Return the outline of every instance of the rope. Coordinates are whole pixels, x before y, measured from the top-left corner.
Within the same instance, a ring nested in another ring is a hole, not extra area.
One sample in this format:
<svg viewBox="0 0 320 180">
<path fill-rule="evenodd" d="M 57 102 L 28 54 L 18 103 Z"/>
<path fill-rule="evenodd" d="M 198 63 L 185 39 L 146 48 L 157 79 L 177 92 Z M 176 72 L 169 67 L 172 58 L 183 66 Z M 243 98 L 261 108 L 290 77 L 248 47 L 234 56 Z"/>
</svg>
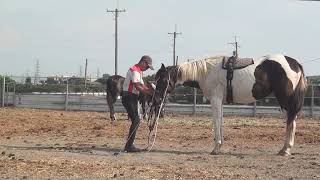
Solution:
<svg viewBox="0 0 320 180">
<path fill-rule="evenodd" d="M 152 130 L 150 126 L 149 127 L 148 145 L 147 145 L 146 149 L 149 153 L 151 151 L 155 143 L 155 142 L 157 131 L 158 122 L 160 115 L 161 110 L 167 95 L 167 91 L 169 86 L 170 80 L 170 73 L 169 76 L 167 84 L 163 98 L 160 105 L 160 108 L 159 108 L 157 116 L 154 122 L 153 124 L 152 122 Z M 154 128 L 155 126 L 155 129 L 154 138 L 152 143 L 150 147 L 151 132 L 152 132 Z M 152 102 L 155 94 L 155 93 L 154 91 L 154 94 L 152 98 Z M 151 107 L 150 111 L 152 109 Z M 159 79 L 156 81 L 157 82 Z"/>
<path fill-rule="evenodd" d="M 129 140 L 132 136 L 133 134 L 137 129 L 140 125 L 141 119 L 138 124 L 129 136 L 126 141 L 125 144 L 126 145 Z M 117 156 L 124 151 L 122 150 L 121 148 L 119 152 L 115 152 L 114 155 Z"/>
</svg>

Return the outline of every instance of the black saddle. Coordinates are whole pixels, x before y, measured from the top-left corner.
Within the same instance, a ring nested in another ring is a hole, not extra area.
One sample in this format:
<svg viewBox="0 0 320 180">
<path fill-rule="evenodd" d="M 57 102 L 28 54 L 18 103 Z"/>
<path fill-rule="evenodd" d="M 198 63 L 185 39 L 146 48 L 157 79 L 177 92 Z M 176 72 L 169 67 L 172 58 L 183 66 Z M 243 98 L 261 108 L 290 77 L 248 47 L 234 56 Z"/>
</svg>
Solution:
<svg viewBox="0 0 320 180">
<path fill-rule="evenodd" d="M 232 87 L 233 71 L 237 69 L 241 69 L 246 67 L 252 64 L 254 64 L 254 62 L 252 58 L 238 58 L 234 56 L 230 56 L 232 57 L 224 57 L 223 60 L 222 64 L 222 68 L 227 70 L 227 77 L 226 75 L 227 83 L 227 95 L 226 100 L 228 104 L 233 103 L 233 92 Z"/>
<path fill-rule="evenodd" d="M 237 58 L 234 56 L 230 56 L 232 57 L 224 57 L 223 60 L 222 64 L 222 68 L 228 70 L 228 68 L 237 69 L 241 69 L 246 67 L 252 64 L 254 64 L 253 58 Z"/>
</svg>

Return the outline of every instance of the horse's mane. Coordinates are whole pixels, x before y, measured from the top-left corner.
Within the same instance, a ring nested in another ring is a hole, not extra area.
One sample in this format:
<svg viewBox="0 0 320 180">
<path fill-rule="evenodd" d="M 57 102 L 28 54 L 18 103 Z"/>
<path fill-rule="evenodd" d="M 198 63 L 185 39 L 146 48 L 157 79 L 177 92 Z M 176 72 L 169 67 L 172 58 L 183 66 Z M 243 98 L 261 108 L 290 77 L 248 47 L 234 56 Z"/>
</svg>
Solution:
<svg viewBox="0 0 320 180">
<path fill-rule="evenodd" d="M 189 62 L 183 63 L 177 66 L 178 73 L 177 74 L 178 76 L 178 80 L 183 81 L 192 80 L 198 80 L 204 78 L 213 66 L 217 64 L 222 61 L 223 56 L 215 56 L 204 59 L 193 61 L 194 62 Z"/>
</svg>

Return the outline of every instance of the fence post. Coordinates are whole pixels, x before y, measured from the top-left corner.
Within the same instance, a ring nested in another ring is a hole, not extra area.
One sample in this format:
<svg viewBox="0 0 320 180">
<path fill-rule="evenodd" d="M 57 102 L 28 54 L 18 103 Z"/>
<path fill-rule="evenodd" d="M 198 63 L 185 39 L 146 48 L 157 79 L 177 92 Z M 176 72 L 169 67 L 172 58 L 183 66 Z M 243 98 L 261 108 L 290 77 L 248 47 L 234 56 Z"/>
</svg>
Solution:
<svg viewBox="0 0 320 180">
<path fill-rule="evenodd" d="M 5 76 L 3 76 L 3 82 L 2 87 L 2 91 L 1 95 L 2 93 L 1 100 L 1 107 L 4 107 L 4 102 L 5 88 Z"/>
<path fill-rule="evenodd" d="M 196 109 L 197 97 L 197 89 L 195 88 L 193 88 L 194 96 L 193 109 L 193 115 L 197 114 L 196 113 Z"/>
<path fill-rule="evenodd" d="M 68 107 L 69 101 L 68 103 L 69 99 L 68 101 L 69 91 L 68 78 L 67 79 L 67 84 L 66 88 L 65 101 L 65 111 L 68 111 Z"/>
<path fill-rule="evenodd" d="M 314 86 L 312 83 L 311 88 L 311 116 L 313 119 L 314 115 Z"/>
<path fill-rule="evenodd" d="M 9 104 L 8 100 L 9 96 L 8 98 L 9 94 L 9 84 L 7 84 L 6 88 L 6 92 L 5 97 L 6 95 L 5 99 L 6 101 L 5 102 L 7 108 Z"/>
<path fill-rule="evenodd" d="M 13 87 L 13 107 L 16 107 L 16 85 L 14 82 Z"/>
</svg>

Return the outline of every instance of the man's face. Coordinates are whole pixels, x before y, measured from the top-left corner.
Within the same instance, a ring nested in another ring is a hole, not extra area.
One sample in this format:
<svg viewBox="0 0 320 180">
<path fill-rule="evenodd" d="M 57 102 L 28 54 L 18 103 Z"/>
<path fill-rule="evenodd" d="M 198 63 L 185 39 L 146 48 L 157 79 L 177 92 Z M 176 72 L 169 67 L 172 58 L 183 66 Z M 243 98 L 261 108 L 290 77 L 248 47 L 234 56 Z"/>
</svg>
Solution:
<svg viewBox="0 0 320 180">
<path fill-rule="evenodd" d="M 149 69 L 149 66 L 147 62 L 145 61 L 143 61 L 142 67 L 142 71 L 147 71 L 145 70 Z"/>
</svg>

